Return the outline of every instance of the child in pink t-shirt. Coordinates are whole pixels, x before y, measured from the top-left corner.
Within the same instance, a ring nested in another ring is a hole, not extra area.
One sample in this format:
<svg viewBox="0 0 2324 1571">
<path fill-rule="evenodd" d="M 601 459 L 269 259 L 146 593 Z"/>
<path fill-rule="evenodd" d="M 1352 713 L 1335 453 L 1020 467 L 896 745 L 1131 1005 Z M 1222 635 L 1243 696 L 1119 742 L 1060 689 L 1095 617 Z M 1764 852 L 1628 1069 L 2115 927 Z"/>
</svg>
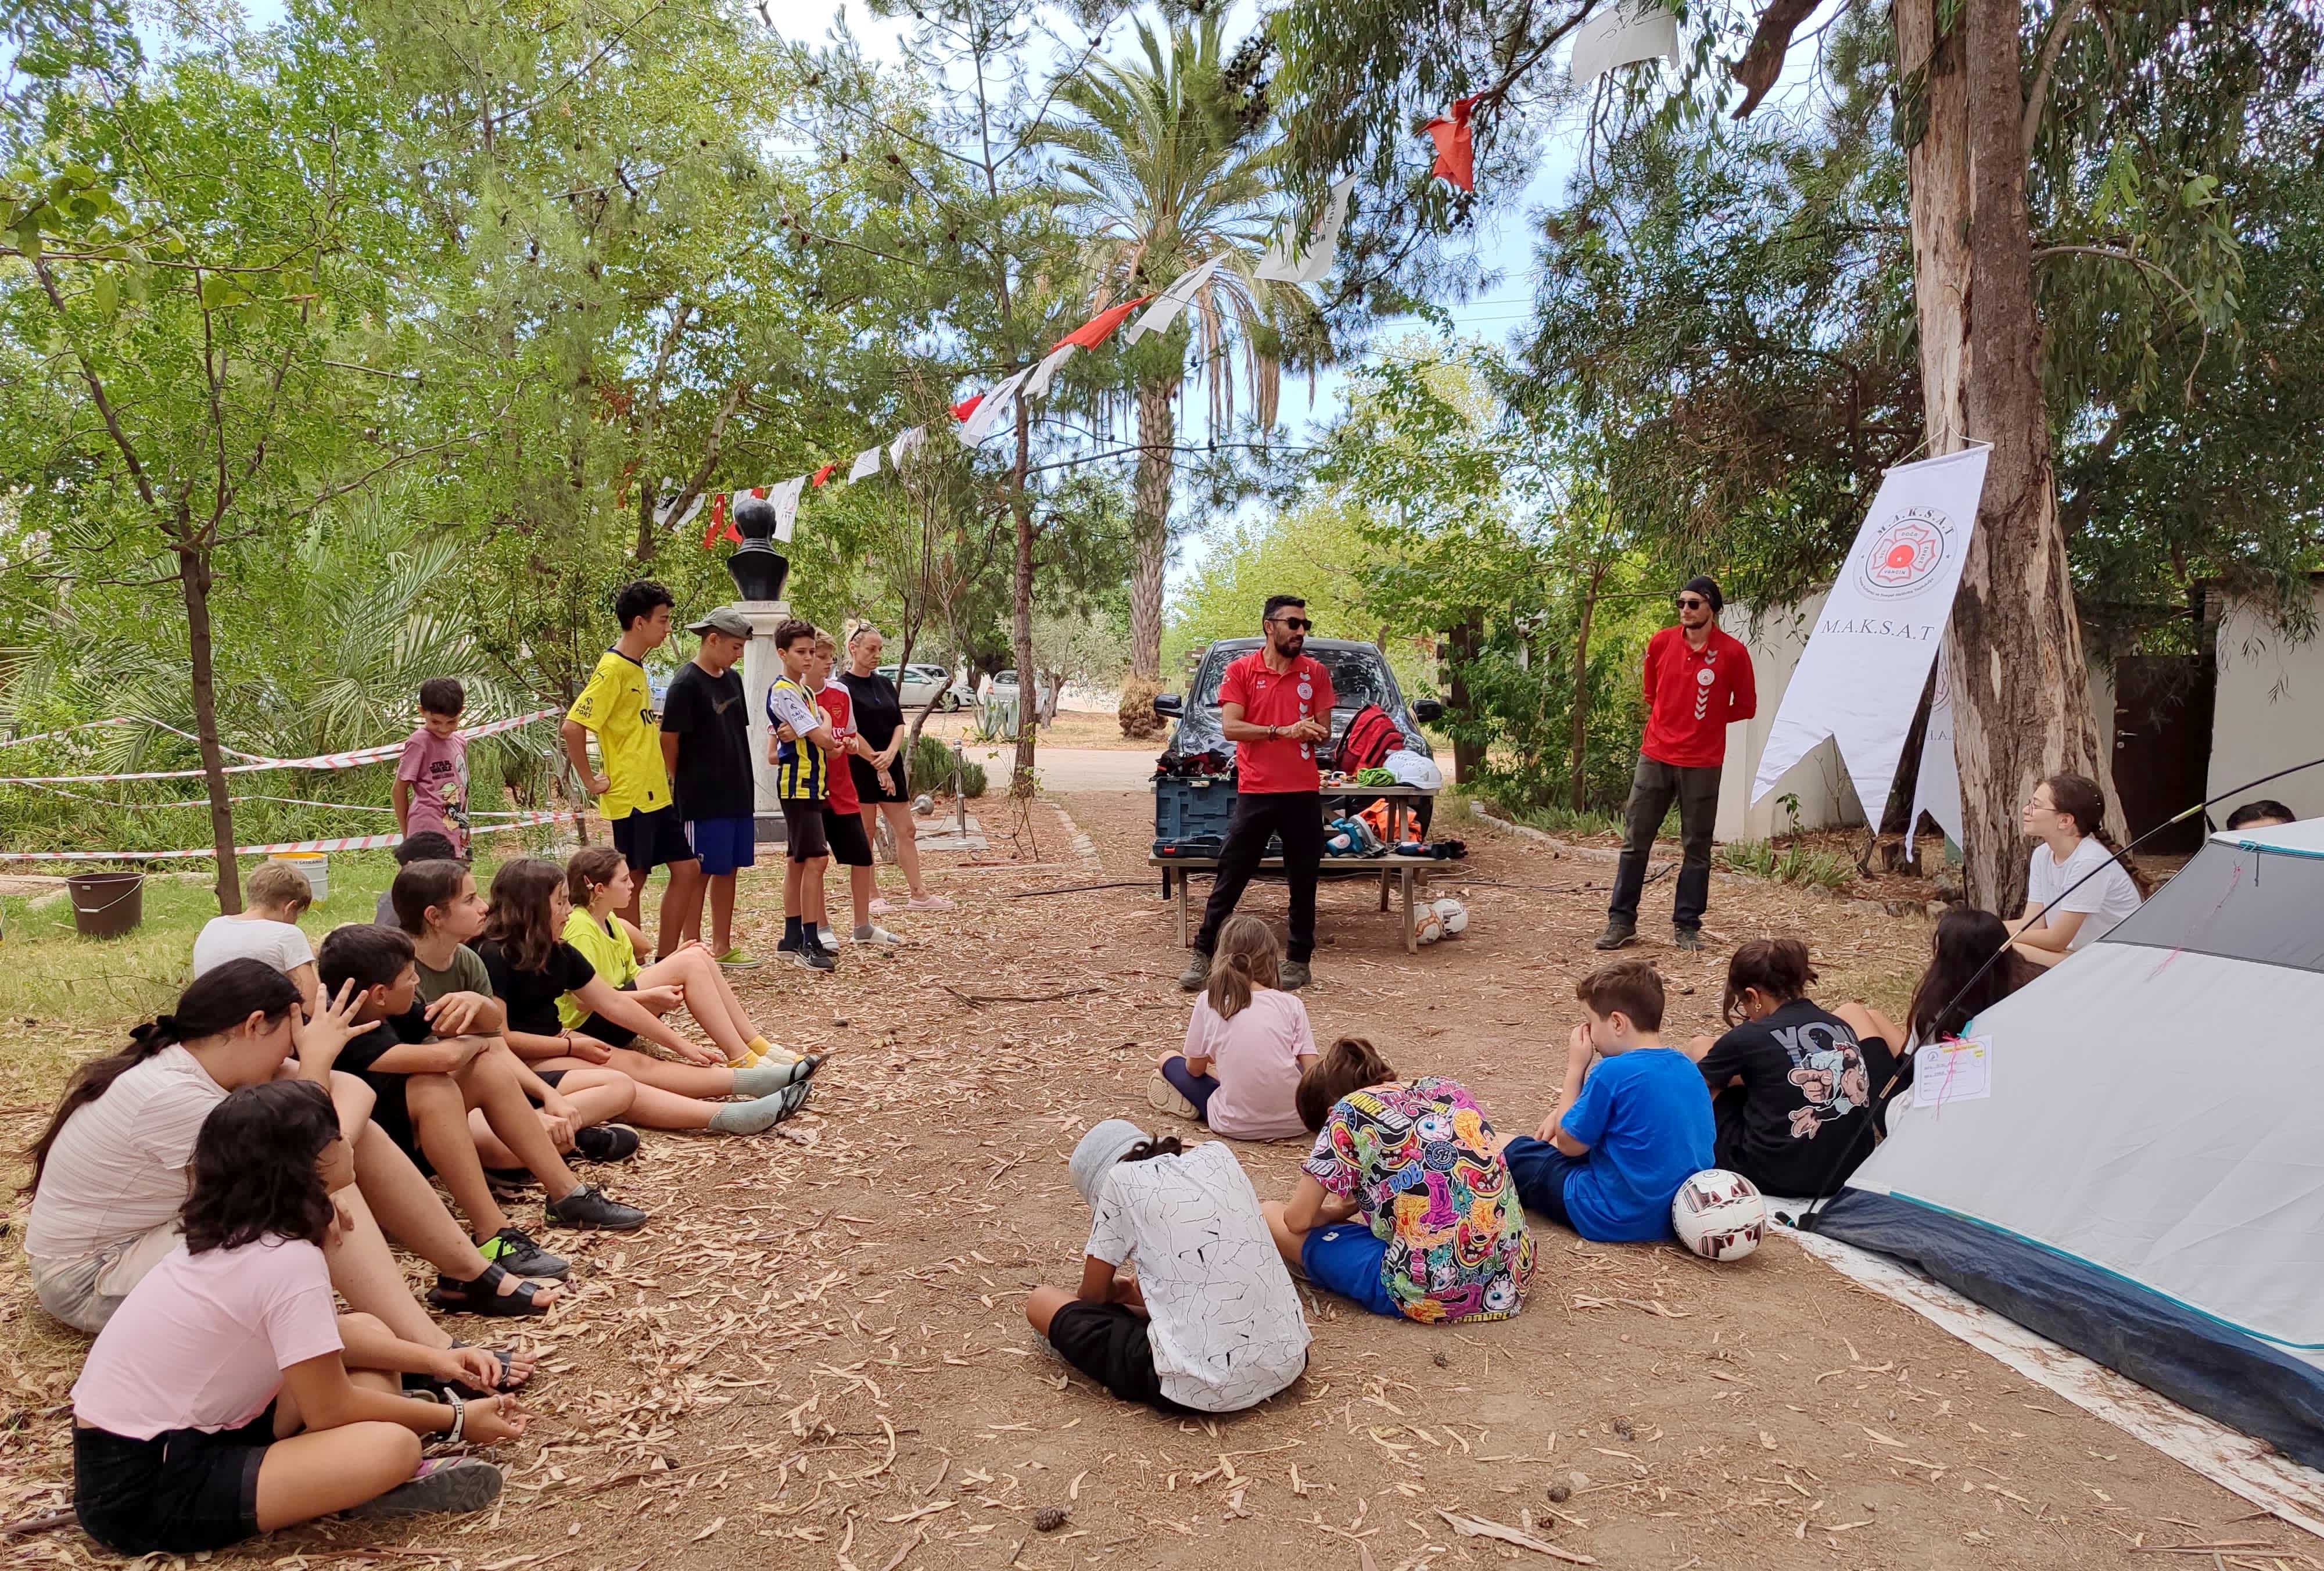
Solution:
<svg viewBox="0 0 2324 1571">
<path fill-rule="evenodd" d="M 423 723 L 406 742 L 397 769 L 392 797 L 400 832 L 408 836 L 427 831 L 441 832 L 452 841 L 459 856 L 466 855 L 469 827 L 467 806 L 468 774 L 459 722 L 465 708 L 465 690 L 457 679 L 436 677 L 421 682 L 418 696 Z"/>
<path fill-rule="evenodd" d="M 1295 994 L 1278 988 L 1281 951 L 1267 924 L 1253 915 L 1238 914 L 1222 926 L 1206 990 L 1195 1003 L 1182 1053 L 1165 1056 L 1148 1097 L 1157 1109 L 1196 1119 L 1222 1135 L 1256 1141 L 1306 1134 L 1295 1104 L 1300 1077 L 1317 1052 L 1305 1007 Z"/>
</svg>

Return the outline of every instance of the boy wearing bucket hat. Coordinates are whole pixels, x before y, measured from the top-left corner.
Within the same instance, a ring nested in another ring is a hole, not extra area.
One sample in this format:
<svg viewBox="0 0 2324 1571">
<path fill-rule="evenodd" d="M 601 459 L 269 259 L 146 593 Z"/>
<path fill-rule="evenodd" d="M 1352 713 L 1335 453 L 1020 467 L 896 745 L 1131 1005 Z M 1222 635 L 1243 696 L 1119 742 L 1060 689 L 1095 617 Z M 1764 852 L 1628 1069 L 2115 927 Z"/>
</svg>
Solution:
<svg viewBox="0 0 2324 1571">
<path fill-rule="evenodd" d="M 1249 1408 L 1289 1386 L 1304 1371 L 1309 1337 L 1287 1271 L 1277 1253 L 1254 1190 L 1231 1149 L 1218 1141 L 1186 1150 L 1175 1137 L 1151 1138 L 1126 1120 L 1099 1123 L 1082 1138 L 1068 1162 L 1073 1182 L 1094 1214 L 1079 1289 L 1038 1287 L 1027 1300 L 1027 1317 L 1065 1361 L 1118 1397 L 1167 1411 L 1229 1412 Z M 1134 1260 L 1139 1276 L 1120 1275 L 1120 1268 Z"/>
</svg>

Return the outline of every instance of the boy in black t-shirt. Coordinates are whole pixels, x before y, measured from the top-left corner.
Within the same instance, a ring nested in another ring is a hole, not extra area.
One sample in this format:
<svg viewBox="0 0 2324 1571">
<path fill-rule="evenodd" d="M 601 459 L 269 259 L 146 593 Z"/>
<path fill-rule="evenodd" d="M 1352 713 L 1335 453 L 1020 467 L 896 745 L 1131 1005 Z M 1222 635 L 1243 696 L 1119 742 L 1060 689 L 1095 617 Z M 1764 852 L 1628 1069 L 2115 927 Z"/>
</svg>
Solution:
<svg viewBox="0 0 2324 1571">
<path fill-rule="evenodd" d="M 706 891 L 711 910 L 711 938 L 706 946 L 721 965 L 742 970 L 761 964 L 732 942 L 737 871 L 755 863 L 754 783 L 748 735 L 749 712 L 742 679 L 736 670 L 752 631 L 747 618 L 732 608 L 720 608 L 687 627 L 702 640 L 699 651 L 674 679 L 664 702 L 659 742 L 678 814 L 697 861 L 692 869 L 675 864 L 664 908 L 676 901 L 683 913 L 677 933 L 677 945 L 702 938 L 702 909 Z M 666 913 L 662 930 L 672 930 Z"/>
<path fill-rule="evenodd" d="M 644 1224 L 645 1213 L 616 1203 L 572 1175 L 532 1106 L 535 1098 L 551 1116 L 572 1116 L 571 1105 L 522 1066 L 493 1035 L 410 1041 L 397 1025 L 413 1012 L 419 983 L 412 939 L 397 929 L 350 924 L 326 936 L 317 963 L 332 993 L 349 980 L 364 993 L 355 1021 L 369 1028 L 342 1049 L 337 1066 L 360 1076 L 377 1095 L 373 1118 L 402 1147 L 439 1173 L 486 1259 L 520 1276 L 564 1276 L 567 1265 L 512 1224 L 493 1197 L 467 1122 L 471 1107 L 483 1112 L 490 1130 L 547 1188 L 546 1220 L 566 1225 L 630 1230 Z M 496 1029 L 502 1015 L 496 1003 L 455 993 L 429 1007 L 424 1015 L 450 1030 Z"/>
<path fill-rule="evenodd" d="M 1769 1196 L 1809 1198 L 1831 1192 L 1874 1146 L 1868 1123 L 1873 1092 L 1892 1072 L 1898 1031 L 1884 1016 L 1858 1003 L 1843 1003 L 1829 1012 L 1804 995 L 1816 975 L 1804 944 L 1795 939 L 1758 939 L 1741 946 L 1729 963 L 1723 1012 L 1732 1028 L 1716 1040 L 1697 1036 L 1688 1046 L 1714 1096 L 1717 1165 L 1745 1176 Z"/>
</svg>

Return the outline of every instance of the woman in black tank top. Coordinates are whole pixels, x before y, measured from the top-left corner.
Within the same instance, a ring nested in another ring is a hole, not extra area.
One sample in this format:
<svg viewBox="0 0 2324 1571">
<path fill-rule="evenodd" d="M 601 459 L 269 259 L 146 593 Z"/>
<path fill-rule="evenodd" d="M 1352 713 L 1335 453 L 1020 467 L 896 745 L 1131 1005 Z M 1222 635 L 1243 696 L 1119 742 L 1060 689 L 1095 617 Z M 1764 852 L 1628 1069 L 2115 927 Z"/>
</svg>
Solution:
<svg viewBox="0 0 2324 1571">
<path fill-rule="evenodd" d="M 878 668 L 885 646 L 881 633 L 869 623 L 853 625 L 847 635 L 847 666 L 839 678 L 850 694 L 856 730 L 878 755 L 872 759 L 851 757 L 848 762 L 857 789 L 866 836 L 876 843 L 880 816 L 885 813 L 895 842 L 897 859 L 911 889 L 907 909 L 930 910 L 951 910 L 954 902 L 927 893 L 923 881 L 910 804 L 912 797 L 902 751 L 906 738 L 901 703 L 896 686 Z M 873 901 L 874 914 L 889 908 L 885 901 Z"/>
</svg>

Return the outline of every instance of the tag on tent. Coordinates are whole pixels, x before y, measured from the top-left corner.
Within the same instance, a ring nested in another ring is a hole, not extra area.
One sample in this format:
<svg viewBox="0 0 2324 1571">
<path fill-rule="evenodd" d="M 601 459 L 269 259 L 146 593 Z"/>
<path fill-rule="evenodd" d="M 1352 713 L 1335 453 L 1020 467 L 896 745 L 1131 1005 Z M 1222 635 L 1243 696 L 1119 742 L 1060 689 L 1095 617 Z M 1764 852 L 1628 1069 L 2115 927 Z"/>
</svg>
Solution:
<svg viewBox="0 0 2324 1571">
<path fill-rule="evenodd" d="M 1937 1107 L 1952 1103 L 1991 1097 L 1991 1040 L 1978 1037 L 1957 1041 L 1942 1041 L 1921 1046 L 1915 1052 L 1914 1102 L 1914 1107 Z"/>
</svg>

